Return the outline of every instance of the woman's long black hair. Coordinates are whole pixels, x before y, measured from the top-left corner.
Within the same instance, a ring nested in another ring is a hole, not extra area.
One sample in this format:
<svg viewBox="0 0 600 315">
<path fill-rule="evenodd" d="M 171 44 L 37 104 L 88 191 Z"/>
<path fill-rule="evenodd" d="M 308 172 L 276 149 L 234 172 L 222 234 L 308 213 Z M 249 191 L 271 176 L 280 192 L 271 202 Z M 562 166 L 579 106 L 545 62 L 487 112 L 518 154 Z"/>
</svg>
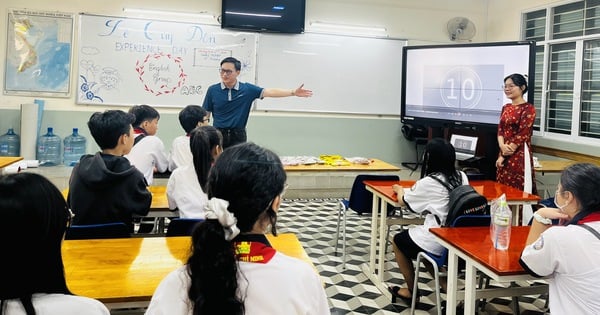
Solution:
<svg viewBox="0 0 600 315">
<path fill-rule="evenodd" d="M 65 278 L 61 252 L 61 244 L 70 216 L 65 200 L 60 191 L 48 180 L 43 176 L 33 173 L 17 173 L 0 177 L 0 211 L 4 224 L 0 231 L 0 247 L 5 254 L 2 259 L 4 267 L 0 269 L 0 313 L 4 312 L 7 300 L 19 299 L 23 305 L 27 315 L 36 315 L 31 296 L 36 293 L 50 293 L 71 294 L 67 287 Z"/>
<path fill-rule="evenodd" d="M 243 143 L 224 150 L 209 172 L 207 187 L 208 198 L 219 198 L 229 202 L 228 210 L 237 218 L 237 225 L 242 233 L 250 232 L 257 221 L 267 220 L 271 225 L 271 232 L 275 234 L 276 213 L 272 209 L 272 201 L 283 192 L 286 179 L 286 174 L 278 156 L 272 152 L 252 143 Z M 197 227 L 192 234 L 192 253 L 187 263 L 191 281 L 188 296 L 193 303 L 193 314 L 244 314 L 244 292 L 238 292 L 238 263 L 233 244 L 225 239 L 223 228 L 217 220 L 208 219 Z"/>
<path fill-rule="evenodd" d="M 214 126 L 201 126 L 192 130 L 190 134 L 190 147 L 192 154 L 194 168 L 200 185 L 205 192 L 206 190 L 206 185 L 209 172 L 215 160 L 214 158 L 213 151 L 218 146 L 222 148 L 222 135 Z"/>
<path fill-rule="evenodd" d="M 441 138 L 434 138 L 428 142 L 426 146 L 423 158 L 423 164 L 421 170 L 421 178 L 434 173 L 442 173 L 444 176 L 453 187 L 460 185 L 462 181 L 462 178 L 460 174 L 456 169 L 455 162 L 456 164 L 456 156 L 454 147 L 446 140 Z"/>
</svg>

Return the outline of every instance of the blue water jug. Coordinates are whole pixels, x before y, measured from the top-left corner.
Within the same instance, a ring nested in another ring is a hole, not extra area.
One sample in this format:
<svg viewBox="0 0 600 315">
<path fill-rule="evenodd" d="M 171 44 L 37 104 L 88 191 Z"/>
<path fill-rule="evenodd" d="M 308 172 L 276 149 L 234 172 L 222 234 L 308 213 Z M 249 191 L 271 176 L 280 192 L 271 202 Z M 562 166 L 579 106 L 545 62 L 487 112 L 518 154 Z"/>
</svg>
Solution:
<svg viewBox="0 0 600 315">
<path fill-rule="evenodd" d="M 64 138 L 64 149 L 63 160 L 65 166 L 73 166 L 78 163 L 82 155 L 86 154 L 86 138 L 78 134 L 78 128 L 73 128 L 73 133 L 70 135 Z"/>
<path fill-rule="evenodd" d="M 62 143 L 61 138 L 53 133 L 53 127 L 48 127 L 46 134 L 39 137 L 37 144 L 37 157 L 40 166 L 51 166 L 60 165 L 62 161 L 61 156 L 62 149 L 61 146 Z"/>
<path fill-rule="evenodd" d="M 0 137 L 0 156 L 15 156 L 13 157 L 19 156 L 20 150 L 20 140 L 19 136 L 15 133 L 13 128 L 9 128 L 7 133 L 1 136 Z"/>
</svg>

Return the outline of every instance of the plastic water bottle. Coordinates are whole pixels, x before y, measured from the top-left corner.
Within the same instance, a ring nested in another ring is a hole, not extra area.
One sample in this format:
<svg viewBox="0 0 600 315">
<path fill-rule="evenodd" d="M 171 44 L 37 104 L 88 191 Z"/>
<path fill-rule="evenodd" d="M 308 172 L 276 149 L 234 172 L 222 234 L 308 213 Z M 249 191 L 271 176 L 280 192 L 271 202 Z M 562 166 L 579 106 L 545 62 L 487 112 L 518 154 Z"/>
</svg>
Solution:
<svg viewBox="0 0 600 315">
<path fill-rule="evenodd" d="M 86 138 L 78 134 L 78 128 L 73 128 L 73 133 L 70 135 L 64 138 L 64 151 L 63 160 L 65 166 L 73 166 L 78 163 L 82 155 L 86 154 Z"/>
<path fill-rule="evenodd" d="M 62 144 L 61 138 L 53 133 L 53 128 L 49 126 L 46 134 L 39 137 L 37 144 L 37 157 L 40 166 L 51 166 L 60 165 L 62 161 L 61 158 L 61 142 Z"/>
<path fill-rule="evenodd" d="M 512 213 L 506 202 L 507 201 L 502 201 L 499 208 L 494 213 L 492 218 L 493 228 L 493 240 L 494 248 L 501 250 L 508 250 L 510 242 L 511 229 L 512 217 Z"/>
<path fill-rule="evenodd" d="M 7 133 L 1 136 L 0 137 L 0 156 L 19 156 L 20 152 L 20 140 L 19 136 L 15 133 L 13 128 L 9 128 Z"/>
</svg>

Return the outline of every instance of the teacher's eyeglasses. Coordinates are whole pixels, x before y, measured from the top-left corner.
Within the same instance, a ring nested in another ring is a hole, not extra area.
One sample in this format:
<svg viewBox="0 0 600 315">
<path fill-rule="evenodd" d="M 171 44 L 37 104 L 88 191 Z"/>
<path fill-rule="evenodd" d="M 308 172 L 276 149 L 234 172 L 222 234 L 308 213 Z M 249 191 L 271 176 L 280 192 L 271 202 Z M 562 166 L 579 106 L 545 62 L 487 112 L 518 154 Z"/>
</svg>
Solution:
<svg viewBox="0 0 600 315">
<path fill-rule="evenodd" d="M 219 69 L 219 73 L 222 74 L 227 75 L 231 75 L 234 71 L 229 69 Z"/>
</svg>

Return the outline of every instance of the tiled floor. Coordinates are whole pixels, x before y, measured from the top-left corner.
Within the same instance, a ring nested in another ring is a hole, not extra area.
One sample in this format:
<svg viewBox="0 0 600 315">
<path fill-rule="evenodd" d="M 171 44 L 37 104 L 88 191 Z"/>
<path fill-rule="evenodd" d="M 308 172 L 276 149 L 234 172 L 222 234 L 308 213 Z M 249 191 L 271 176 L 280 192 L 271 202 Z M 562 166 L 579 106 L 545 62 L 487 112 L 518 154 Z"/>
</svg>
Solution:
<svg viewBox="0 0 600 315">
<path fill-rule="evenodd" d="M 278 217 L 278 226 L 281 233 L 289 232 L 296 233 L 324 281 L 326 291 L 332 307 L 332 314 L 409 314 L 409 308 L 403 301 L 399 301 L 395 304 L 390 303 L 367 278 L 358 266 L 368 260 L 369 244 L 370 215 L 360 216 L 353 212 L 349 213 L 347 224 L 348 228 L 347 260 L 346 269 L 342 268 L 341 257 L 335 255 L 335 240 L 338 204 L 337 199 L 311 200 L 298 199 L 294 200 L 287 199 L 282 205 Z M 423 272 L 425 279 L 421 284 L 424 293 L 418 305 L 418 314 L 438 314 L 435 305 L 435 292 L 431 290 L 433 282 L 429 274 Z M 521 314 L 544 314 L 546 300 L 535 297 L 520 297 L 519 304 Z M 512 314 L 511 298 L 497 298 L 485 304 L 485 309 L 479 314 Z M 393 260 L 393 254 L 389 248 L 386 261 L 386 273 L 384 278 L 387 283 L 399 285 L 404 285 L 402 277 Z"/>
</svg>

